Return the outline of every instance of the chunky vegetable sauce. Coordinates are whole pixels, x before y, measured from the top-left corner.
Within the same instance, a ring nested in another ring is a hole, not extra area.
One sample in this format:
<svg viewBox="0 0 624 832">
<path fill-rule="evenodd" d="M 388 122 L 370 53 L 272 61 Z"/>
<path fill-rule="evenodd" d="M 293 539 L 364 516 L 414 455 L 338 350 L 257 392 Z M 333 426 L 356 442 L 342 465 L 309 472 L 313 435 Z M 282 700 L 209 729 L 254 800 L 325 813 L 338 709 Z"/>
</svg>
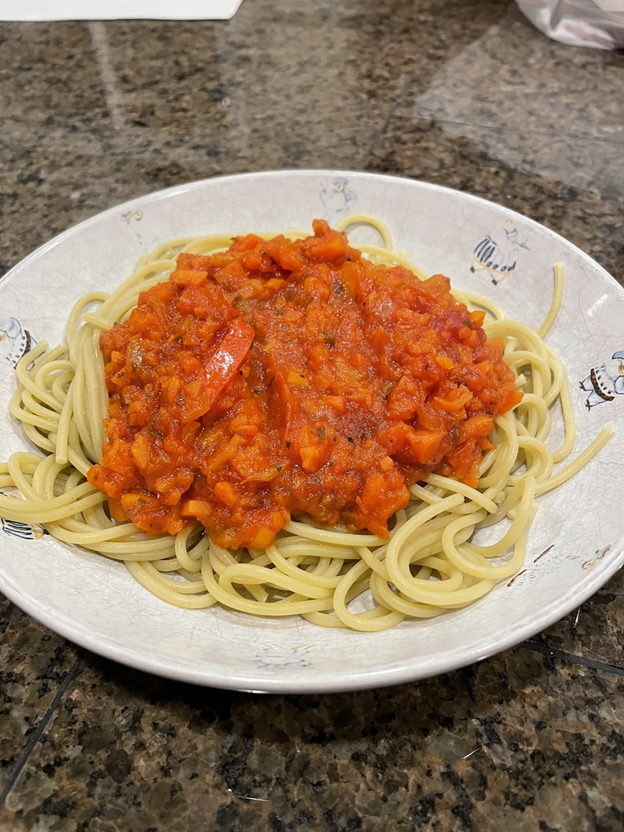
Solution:
<svg viewBox="0 0 624 832">
<path fill-rule="evenodd" d="M 127 321 L 100 335 L 110 404 L 102 462 L 89 471 L 89 481 L 107 494 L 114 519 L 130 519 L 144 531 L 177 533 L 188 522 L 201 522 L 213 540 L 222 546 L 265 548 L 292 515 L 306 515 L 321 524 L 339 524 L 387 536 L 387 520 L 408 502 L 408 485 L 434 471 L 476 487 L 482 453 L 494 447 L 488 440 L 494 417 L 519 403 L 512 373 L 502 360 L 502 343 L 486 341 L 482 312 L 471 312 L 451 296 L 449 279 L 439 274 L 423 282 L 406 268 L 373 265 L 321 220 L 313 222 L 314 236 L 294 242 L 282 236 L 266 241 L 254 235 L 236 238 L 227 252 L 204 256 L 181 254 L 169 279 L 142 293 Z"/>
</svg>

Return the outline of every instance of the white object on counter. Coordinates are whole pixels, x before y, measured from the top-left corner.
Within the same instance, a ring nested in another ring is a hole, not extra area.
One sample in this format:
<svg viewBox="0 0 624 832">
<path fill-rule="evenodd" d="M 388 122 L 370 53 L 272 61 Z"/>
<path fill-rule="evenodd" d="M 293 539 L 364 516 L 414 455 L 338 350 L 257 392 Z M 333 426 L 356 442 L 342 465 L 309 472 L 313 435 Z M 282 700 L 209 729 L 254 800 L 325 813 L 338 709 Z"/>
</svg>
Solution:
<svg viewBox="0 0 624 832">
<path fill-rule="evenodd" d="M 517 0 L 519 7 L 532 23 L 544 33 L 553 39 L 568 45 L 581 46 L 612 50 L 624 48 L 624 0 Z"/>
<path fill-rule="evenodd" d="M 0 20 L 9 21 L 103 20 L 128 19 L 199 20 L 231 19 L 241 4 L 243 0 L 97 0 L 53 0 L 1 0 L 0 5 Z"/>
</svg>

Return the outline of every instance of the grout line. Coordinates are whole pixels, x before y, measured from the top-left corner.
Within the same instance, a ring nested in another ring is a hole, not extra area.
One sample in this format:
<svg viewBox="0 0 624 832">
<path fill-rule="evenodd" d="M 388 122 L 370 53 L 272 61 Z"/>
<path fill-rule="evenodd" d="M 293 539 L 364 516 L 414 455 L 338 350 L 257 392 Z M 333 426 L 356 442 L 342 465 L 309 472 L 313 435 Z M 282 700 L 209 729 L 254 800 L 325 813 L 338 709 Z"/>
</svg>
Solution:
<svg viewBox="0 0 624 832">
<path fill-rule="evenodd" d="M 411 70 L 408 74 L 381 127 L 379 131 L 374 131 L 370 145 L 361 162 L 360 167 L 363 171 L 365 169 L 379 143 L 384 136 L 398 108 L 402 102 L 414 76 L 415 70 Z"/>
<path fill-rule="evenodd" d="M 60 704 L 67 690 L 82 668 L 82 659 L 77 659 L 73 666 L 68 672 L 60 686 L 54 698 L 41 719 L 29 737 L 27 743 L 19 757 L 12 773 L 0 794 L 0 810 L 2 809 L 7 797 L 17 781 L 27 761 L 35 747 L 42 737 L 54 713 Z"/>
<path fill-rule="evenodd" d="M 117 80 L 111 59 L 108 40 L 104 23 L 100 22 L 89 22 L 88 27 L 99 68 L 107 104 L 115 130 L 125 126 L 125 116 L 123 98 L 117 86 Z"/>
<path fill-rule="evenodd" d="M 612 664 L 591 659 L 578 655 L 551 648 L 536 642 L 528 641 L 524 641 L 519 646 L 532 651 L 537 652 L 547 657 L 562 660 L 572 664 L 578 664 L 596 670 L 624 677 L 624 668 Z"/>
</svg>

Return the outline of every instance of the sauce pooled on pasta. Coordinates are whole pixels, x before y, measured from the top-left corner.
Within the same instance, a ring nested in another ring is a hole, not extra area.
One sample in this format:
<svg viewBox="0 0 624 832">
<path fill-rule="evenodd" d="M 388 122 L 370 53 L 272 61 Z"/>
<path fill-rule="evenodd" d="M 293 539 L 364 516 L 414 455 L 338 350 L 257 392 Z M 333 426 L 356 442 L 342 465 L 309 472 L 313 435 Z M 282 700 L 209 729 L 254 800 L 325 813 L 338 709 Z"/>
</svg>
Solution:
<svg viewBox="0 0 624 832">
<path fill-rule="evenodd" d="M 280 235 L 266 242 L 254 234 L 236 238 L 228 251 L 207 256 L 181 254 L 169 279 L 142 293 L 127 321 L 100 335 L 110 405 L 101 464 L 92 466 L 87 479 L 108 495 L 111 514 L 116 520 L 130 519 L 145 532 L 177 534 L 187 522 L 201 522 L 214 542 L 227 547 L 266 548 L 291 516 L 306 515 L 319 524 L 338 524 L 388 537 L 387 519 L 408 503 L 408 485 L 434 471 L 476 487 L 482 454 L 493 447 L 488 438 L 497 416 L 520 402 L 513 375 L 502 359 L 502 343 L 486 341 L 482 312 L 471 312 L 451 296 L 449 279 L 439 274 L 423 281 L 402 266 L 373 265 L 323 220 L 316 220 L 312 237 L 294 242 Z"/>
</svg>

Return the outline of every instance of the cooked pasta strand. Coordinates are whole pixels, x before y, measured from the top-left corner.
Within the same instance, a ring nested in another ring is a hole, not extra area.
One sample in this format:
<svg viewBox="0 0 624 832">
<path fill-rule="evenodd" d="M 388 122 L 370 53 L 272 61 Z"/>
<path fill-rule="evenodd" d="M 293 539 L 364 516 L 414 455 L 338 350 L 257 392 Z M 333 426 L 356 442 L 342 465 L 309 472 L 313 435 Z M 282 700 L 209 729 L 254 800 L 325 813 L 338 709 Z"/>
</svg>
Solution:
<svg viewBox="0 0 624 832">
<path fill-rule="evenodd" d="M 124 562 L 132 576 L 162 601 L 187 609 L 201 609 L 217 604 L 246 614 L 273 617 L 298 615 L 317 625 L 376 633 L 409 618 L 424 619 L 470 604 L 522 568 L 538 496 L 563 484 L 600 452 L 614 431 L 605 426 L 589 446 L 563 468 L 556 467 L 574 451 L 576 432 L 567 376 L 559 357 L 542 340 L 554 323 L 563 298 L 563 265 L 555 264 L 553 301 L 539 330 L 507 319 L 497 304 L 464 290 L 453 293 L 470 308 L 485 310 L 487 336 L 504 341 L 504 357 L 525 397 L 515 410 L 497 418 L 492 440 L 496 448 L 484 455 L 478 488 L 434 473 L 412 486 L 410 504 L 398 513 L 388 540 L 369 533 L 352 533 L 342 528 L 320 528 L 300 518 L 287 523 L 268 550 L 228 551 L 212 543 L 200 526 L 187 526 L 175 536 L 146 534 L 130 522 L 114 522 L 106 511 L 104 494 L 83 480 L 92 463 L 100 459 L 108 401 L 98 336 L 128 316 L 142 291 L 168 278 L 180 251 L 206 255 L 227 250 L 233 237 L 223 235 L 174 239 L 141 258 L 136 270 L 114 293 L 91 292 L 75 303 L 67 322 L 67 345 L 51 349 L 42 341 L 17 364 L 17 389 L 10 403 L 10 412 L 46 456 L 18 452 L 0 466 L 0 518 L 41 525 L 55 538 Z M 390 232 L 381 221 L 366 215 L 351 215 L 338 224 L 339 231 L 364 222 L 377 229 L 385 247 L 363 246 L 364 254 L 375 262 L 405 266 L 426 279 L 401 253 L 392 252 Z M 506 520 L 512 522 L 497 542 L 481 546 L 471 542 L 472 533 Z M 560 405 L 566 435 L 557 450 L 547 447 L 552 409 Z M 368 609 L 352 603 L 367 596 Z M 293 230 L 286 235 L 295 239 L 306 235 Z"/>
</svg>

